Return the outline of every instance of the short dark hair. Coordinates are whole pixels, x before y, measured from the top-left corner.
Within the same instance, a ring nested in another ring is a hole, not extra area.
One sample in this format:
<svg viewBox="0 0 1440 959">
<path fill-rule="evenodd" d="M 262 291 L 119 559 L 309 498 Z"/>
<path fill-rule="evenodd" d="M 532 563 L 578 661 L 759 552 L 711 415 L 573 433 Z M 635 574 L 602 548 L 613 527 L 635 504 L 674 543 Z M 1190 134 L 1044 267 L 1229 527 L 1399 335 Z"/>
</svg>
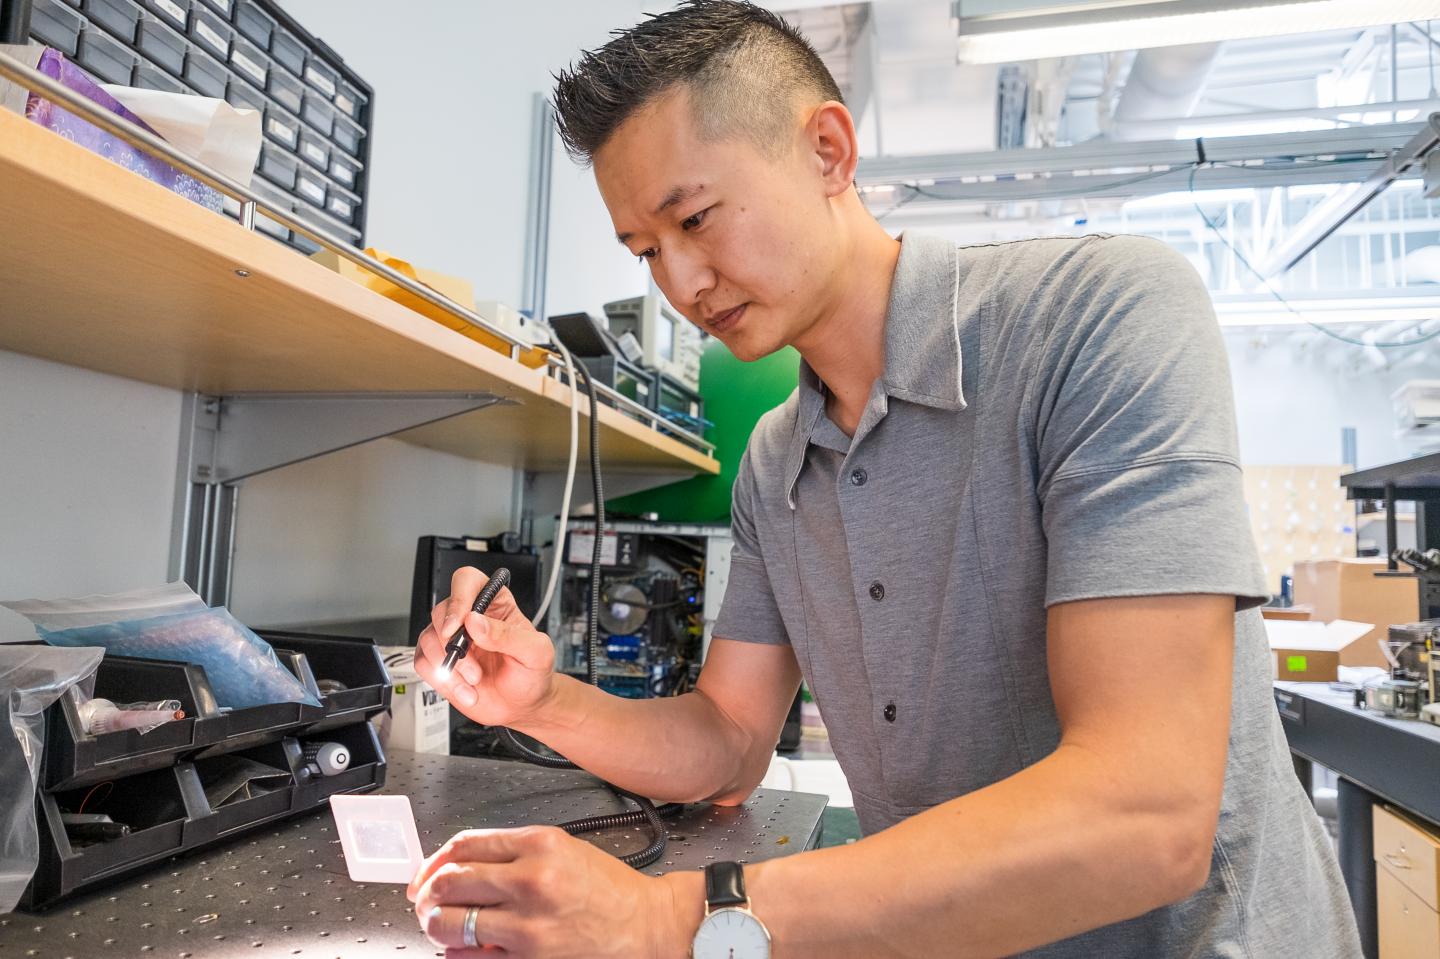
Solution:
<svg viewBox="0 0 1440 959">
<path fill-rule="evenodd" d="M 686 0 L 673 10 L 653 16 L 630 28 L 613 31 L 611 40 L 597 50 L 583 52 L 578 61 L 555 76 L 554 104 L 558 131 L 570 156 L 586 166 L 626 119 L 680 85 L 689 91 L 702 134 L 710 140 L 737 134 L 747 136 L 760 148 L 772 154 L 782 147 L 799 96 L 816 102 L 844 101 L 836 82 L 810 43 L 780 16 L 745 0 Z"/>
</svg>

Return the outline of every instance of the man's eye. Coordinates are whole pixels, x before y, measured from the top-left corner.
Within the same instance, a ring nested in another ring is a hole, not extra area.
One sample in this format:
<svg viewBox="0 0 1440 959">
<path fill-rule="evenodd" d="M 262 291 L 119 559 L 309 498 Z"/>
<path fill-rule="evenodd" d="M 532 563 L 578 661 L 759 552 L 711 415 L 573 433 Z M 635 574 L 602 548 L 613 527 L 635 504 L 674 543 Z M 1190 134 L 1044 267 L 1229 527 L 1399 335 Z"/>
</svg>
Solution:
<svg viewBox="0 0 1440 959">
<path fill-rule="evenodd" d="M 637 256 L 637 260 L 642 262 L 648 259 L 653 259 L 657 251 L 653 248 L 648 248 L 641 251 Z"/>
<path fill-rule="evenodd" d="M 681 225 L 684 230 L 691 230 L 699 226 L 703 220 L 708 210 L 703 210 L 694 214 L 682 221 Z"/>
</svg>

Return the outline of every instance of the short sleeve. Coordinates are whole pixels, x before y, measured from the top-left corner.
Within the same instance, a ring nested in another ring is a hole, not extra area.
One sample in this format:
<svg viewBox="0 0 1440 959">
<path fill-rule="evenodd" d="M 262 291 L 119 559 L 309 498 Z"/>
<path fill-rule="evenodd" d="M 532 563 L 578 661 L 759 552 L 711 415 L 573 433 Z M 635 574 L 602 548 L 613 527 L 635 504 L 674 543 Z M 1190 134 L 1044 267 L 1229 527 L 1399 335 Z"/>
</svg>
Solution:
<svg viewBox="0 0 1440 959">
<path fill-rule="evenodd" d="M 712 634 L 719 638 L 770 645 L 790 645 L 761 551 L 755 523 L 756 482 L 748 449 L 741 461 L 732 493 L 732 531 L 733 543 L 727 589 Z"/>
<path fill-rule="evenodd" d="M 1184 257 L 1157 241 L 1131 237 L 1099 238 L 1054 277 L 1054 295 L 1041 300 L 1053 319 L 1042 348 L 1033 402 L 1039 496 L 1047 545 L 1046 605 L 1089 598 L 1200 593 L 1235 595 L 1238 609 L 1263 603 L 1267 592 L 1246 510 L 1237 446 L 1233 394 L 1223 341 L 1205 288 Z"/>
</svg>

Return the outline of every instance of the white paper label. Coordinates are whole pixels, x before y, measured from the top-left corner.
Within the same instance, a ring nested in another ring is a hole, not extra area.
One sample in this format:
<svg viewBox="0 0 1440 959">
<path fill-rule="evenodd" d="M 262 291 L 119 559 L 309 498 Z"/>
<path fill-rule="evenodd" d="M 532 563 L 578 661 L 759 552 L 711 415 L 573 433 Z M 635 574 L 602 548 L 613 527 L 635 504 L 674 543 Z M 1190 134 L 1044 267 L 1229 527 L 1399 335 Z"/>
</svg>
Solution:
<svg viewBox="0 0 1440 959">
<path fill-rule="evenodd" d="M 594 533 L 571 532 L 570 537 L 570 545 L 568 561 L 573 564 L 589 564 L 592 560 L 595 541 Z M 618 548 L 618 535 L 611 533 L 607 533 L 601 543 L 601 565 L 613 565 L 617 562 Z"/>
<path fill-rule="evenodd" d="M 267 120 L 267 128 L 269 132 L 293 146 L 294 146 L 297 140 L 297 130 L 273 118 Z"/>
<path fill-rule="evenodd" d="M 335 97 L 335 104 L 348 114 L 354 114 L 356 109 L 355 101 L 343 94 L 337 94 Z"/>
<path fill-rule="evenodd" d="M 336 163 L 331 168 L 331 174 L 335 179 L 348 186 L 354 186 L 354 177 L 352 171 L 347 167 L 342 164 Z"/>
<path fill-rule="evenodd" d="M 345 219 L 349 219 L 353 212 L 352 204 L 340 197 L 332 197 L 329 203 L 330 210 Z"/>
<path fill-rule="evenodd" d="M 336 86 L 329 78 L 319 73 L 312 68 L 307 66 L 305 70 L 305 79 L 313 85 L 329 96 L 333 97 L 336 92 Z"/>
<path fill-rule="evenodd" d="M 323 166 L 326 162 L 327 158 L 323 150 L 311 143 L 306 143 L 302 145 L 302 152 L 308 157 Z"/>
<path fill-rule="evenodd" d="M 232 12 L 232 4 L 231 0 L 209 0 L 210 4 L 220 9 L 228 18 Z"/>
<path fill-rule="evenodd" d="M 220 52 L 222 56 L 228 51 L 228 45 L 225 38 L 206 24 L 197 20 L 195 25 L 196 33 L 210 44 L 213 49 Z"/>
<path fill-rule="evenodd" d="M 171 0 L 153 0 L 155 6 L 160 10 L 168 14 L 177 23 L 183 25 L 186 21 L 186 11 Z"/>
<path fill-rule="evenodd" d="M 247 73 L 259 83 L 263 85 L 267 74 L 267 70 L 240 52 L 236 51 L 231 56 L 231 62 Z"/>
<path fill-rule="evenodd" d="M 323 204 L 325 200 L 325 192 L 323 186 L 303 177 L 299 177 L 299 189 L 302 194 L 311 199 L 318 204 Z"/>
</svg>

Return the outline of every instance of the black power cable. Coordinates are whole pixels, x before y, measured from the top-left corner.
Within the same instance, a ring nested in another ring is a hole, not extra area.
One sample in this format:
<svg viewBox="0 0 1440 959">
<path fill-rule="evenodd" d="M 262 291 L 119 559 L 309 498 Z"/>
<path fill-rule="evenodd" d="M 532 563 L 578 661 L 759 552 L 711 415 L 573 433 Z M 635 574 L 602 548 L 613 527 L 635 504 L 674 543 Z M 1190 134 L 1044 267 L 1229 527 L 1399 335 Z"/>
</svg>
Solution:
<svg viewBox="0 0 1440 959">
<path fill-rule="evenodd" d="M 598 686 L 599 648 L 597 614 L 601 591 L 600 572 L 605 521 L 603 488 L 599 455 L 598 400 L 590 373 L 577 365 L 575 370 L 585 384 L 589 405 L 590 460 L 595 508 L 595 539 L 590 568 L 590 601 L 587 608 L 586 631 L 586 674 L 589 685 Z M 651 833 L 651 842 L 642 850 L 620 856 L 621 861 L 637 869 L 646 867 L 659 859 L 666 847 L 666 829 L 660 816 L 678 813 L 682 807 L 678 804 L 667 804 L 659 808 L 649 799 L 607 783 L 615 794 L 639 806 L 638 810 L 609 815 L 595 816 L 560 824 L 559 828 L 572 835 L 615 827 L 646 825 Z M 577 765 L 558 755 L 547 755 L 527 746 L 512 729 L 502 728 L 500 732 L 501 741 L 514 753 L 533 764 L 556 769 L 579 769 Z M 556 563 L 561 561 L 565 529 L 556 534 Z"/>
</svg>

